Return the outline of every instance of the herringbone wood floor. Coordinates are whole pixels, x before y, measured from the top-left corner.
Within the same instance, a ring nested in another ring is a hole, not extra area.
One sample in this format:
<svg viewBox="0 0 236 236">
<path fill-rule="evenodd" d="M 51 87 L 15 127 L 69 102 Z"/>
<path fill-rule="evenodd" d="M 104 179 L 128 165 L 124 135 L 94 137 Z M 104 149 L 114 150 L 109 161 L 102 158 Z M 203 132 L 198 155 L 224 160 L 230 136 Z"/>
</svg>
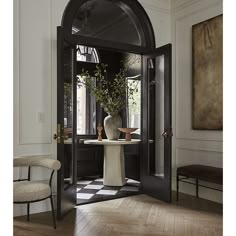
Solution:
<svg viewBox="0 0 236 236">
<path fill-rule="evenodd" d="M 19 236 L 93 236 L 97 235 L 104 236 L 108 235 L 113 236 L 120 235 L 124 236 L 139 235 L 147 236 L 151 235 L 162 236 L 215 236 L 222 235 L 222 205 L 201 199 L 199 199 L 181 194 L 179 203 L 173 202 L 171 205 L 157 200 L 145 195 L 140 195 L 124 198 L 80 206 L 76 208 L 61 221 L 57 222 L 57 229 L 53 230 L 51 216 L 51 212 L 31 215 L 31 221 L 27 222 L 25 217 L 16 217 L 14 220 L 14 235 Z"/>
</svg>

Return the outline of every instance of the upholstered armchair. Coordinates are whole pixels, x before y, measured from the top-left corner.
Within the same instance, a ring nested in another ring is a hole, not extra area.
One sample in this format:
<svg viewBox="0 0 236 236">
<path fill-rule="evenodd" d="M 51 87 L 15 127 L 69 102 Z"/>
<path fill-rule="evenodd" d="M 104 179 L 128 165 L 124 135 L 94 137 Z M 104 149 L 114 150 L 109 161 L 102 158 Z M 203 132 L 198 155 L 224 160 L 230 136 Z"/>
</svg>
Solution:
<svg viewBox="0 0 236 236">
<path fill-rule="evenodd" d="M 44 200 L 50 198 L 52 214 L 54 227 L 56 230 L 56 223 L 54 210 L 51 185 L 54 172 L 60 169 L 61 165 L 59 161 L 48 158 L 41 156 L 26 156 L 22 157 L 14 157 L 13 162 L 14 167 L 28 167 L 28 176 L 26 179 L 22 179 L 14 180 L 13 187 L 13 204 L 27 204 L 27 219 L 29 222 L 30 207 L 30 203 L 32 203 Z M 31 175 L 32 167 L 44 167 L 52 170 L 47 183 L 45 181 L 41 181 L 31 180 Z"/>
</svg>

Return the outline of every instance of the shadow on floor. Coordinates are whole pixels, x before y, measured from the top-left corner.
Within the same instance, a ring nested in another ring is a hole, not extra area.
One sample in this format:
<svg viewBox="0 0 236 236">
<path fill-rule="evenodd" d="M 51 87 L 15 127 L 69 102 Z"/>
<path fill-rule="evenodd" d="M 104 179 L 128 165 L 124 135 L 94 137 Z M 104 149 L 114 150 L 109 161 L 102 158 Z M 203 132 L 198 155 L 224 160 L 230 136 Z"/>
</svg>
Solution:
<svg viewBox="0 0 236 236">
<path fill-rule="evenodd" d="M 189 195 L 183 193 L 179 193 L 179 199 L 180 200 L 176 201 L 176 192 L 174 191 L 172 191 L 172 204 L 190 209 L 191 209 L 210 212 L 215 213 L 223 214 L 223 204 L 200 198 L 196 198 L 195 196 Z"/>
</svg>

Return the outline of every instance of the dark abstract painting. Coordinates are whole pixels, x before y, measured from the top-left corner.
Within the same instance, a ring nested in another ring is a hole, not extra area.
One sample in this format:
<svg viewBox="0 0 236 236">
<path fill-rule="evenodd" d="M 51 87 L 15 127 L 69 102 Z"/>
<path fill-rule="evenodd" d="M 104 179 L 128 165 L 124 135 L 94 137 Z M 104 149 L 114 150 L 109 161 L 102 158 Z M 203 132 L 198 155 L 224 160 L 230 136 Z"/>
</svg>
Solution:
<svg viewBox="0 0 236 236">
<path fill-rule="evenodd" d="M 221 15 L 192 26 L 192 59 L 193 57 L 192 65 L 193 87 L 193 111 L 192 115 L 193 121 L 192 125 L 193 129 L 204 130 L 223 130 L 223 16 Z"/>
</svg>

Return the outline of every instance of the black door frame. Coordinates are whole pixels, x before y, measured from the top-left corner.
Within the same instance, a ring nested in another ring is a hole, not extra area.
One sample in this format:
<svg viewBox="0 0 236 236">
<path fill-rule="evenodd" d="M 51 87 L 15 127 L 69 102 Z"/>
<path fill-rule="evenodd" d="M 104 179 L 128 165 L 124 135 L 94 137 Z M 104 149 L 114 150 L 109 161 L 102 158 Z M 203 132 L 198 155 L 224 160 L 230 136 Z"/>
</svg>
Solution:
<svg viewBox="0 0 236 236">
<path fill-rule="evenodd" d="M 141 186 L 143 192 L 167 202 L 171 202 L 171 198 L 172 166 L 172 156 L 171 154 L 172 140 L 172 88 L 171 84 L 172 78 L 172 44 L 167 44 L 148 53 L 143 56 L 143 70 L 142 74 L 145 79 L 142 80 L 143 84 L 142 96 L 143 100 L 142 107 L 142 141 L 141 156 L 141 160 L 140 165 L 144 168 L 141 168 Z M 165 103 L 164 108 L 165 117 L 164 122 L 164 128 L 163 132 L 166 132 L 167 137 L 163 137 L 164 139 L 164 152 L 165 156 L 164 161 L 164 177 L 163 179 L 153 175 L 150 171 L 150 162 L 152 153 L 151 152 L 149 142 L 151 142 L 150 138 L 150 134 L 154 132 L 155 134 L 155 120 L 154 114 L 150 112 L 151 107 L 152 105 L 149 97 L 149 90 L 151 85 L 149 80 L 151 76 L 151 72 L 146 68 L 148 67 L 147 60 L 148 58 L 152 58 L 161 55 L 165 55 L 164 81 L 165 81 L 164 88 L 165 92 L 164 99 Z"/>
<path fill-rule="evenodd" d="M 150 20 L 146 12 L 140 3 L 136 0 L 111 0 L 116 4 L 118 4 L 130 14 L 135 23 L 141 27 L 138 30 L 140 34 L 142 45 L 140 46 L 115 42 L 99 39 L 82 36 L 71 34 L 73 20 L 78 10 L 87 0 L 71 0 L 66 7 L 63 16 L 61 25 L 61 29 L 63 32 L 63 40 L 70 43 L 74 47 L 79 44 L 102 49 L 114 51 L 118 51 L 139 54 L 142 56 L 155 49 L 155 36 L 153 28 Z M 143 134 L 148 131 L 144 131 L 142 126 L 142 143 L 141 145 L 143 148 L 145 144 L 143 136 Z M 142 111 L 142 115 L 141 119 L 145 122 L 146 118 L 144 110 Z M 60 52 L 57 56 L 58 61 L 61 60 L 61 56 Z M 60 68 L 57 68 L 58 73 L 59 77 L 61 72 Z M 148 99 L 144 96 L 142 100 Z M 144 161 L 140 161 L 140 166 L 142 166 L 142 162 Z M 144 154 L 145 147 L 142 152 Z M 145 85 L 145 79 L 143 79 L 144 83 Z"/>
<path fill-rule="evenodd" d="M 73 44 L 84 44 L 93 47 L 98 47 L 106 49 L 115 50 L 120 50 L 128 52 L 139 53 L 139 54 L 147 52 L 152 50 L 156 48 L 155 40 L 155 36 L 153 28 L 150 20 L 146 12 L 140 3 L 136 0 L 112 0 L 113 3 L 117 5 L 125 11 L 132 19 L 134 23 L 138 28 L 138 30 L 141 40 L 141 46 L 136 46 L 131 44 L 127 44 L 115 42 L 113 42 L 106 40 L 75 35 L 71 33 L 73 21 L 79 8 L 89 0 L 71 0 L 67 5 L 63 14 L 61 25 L 65 32 L 65 39 Z"/>
<path fill-rule="evenodd" d="M 61 167 L 57 175 L 57 193 L 61 193 L 57 195 L 57 218 L 61 219 L 65 213 L 66 214 L 67 210 L 62 207 L 64 201 L 69 209 L 72 205 L 76 204 L 72 196 L 76 193 L 76 171 L 77 173 L 76 157 L 76 112 L 73 112 L 72 117 L 73 124 L 72 137 L 72 160 L 73 166 L 72 173 L 72 184 L 66 191 L 64 188 L 64 155 L 65 151 L 64 136 L 64 84 L 64 65 L 65 61 L 63 60 L 62 53 L 64 49 L 64 43 L 68 44 L 68 48 L 72 50 L 72 71 L 73 75 L 72 76 L 73 96 L 72 101 L 73 111 L 76 111 L 76 93 L 77 93 L 74 79 L 76 76 L 76 63 L 73 63 L 74 61 L 76 48 L 64 39 L 64 32 L 62 27 L 58 26 L 57 29 L 57 90 L 57 155 L 58 159 L 61 163 Z"/>
</svg>

